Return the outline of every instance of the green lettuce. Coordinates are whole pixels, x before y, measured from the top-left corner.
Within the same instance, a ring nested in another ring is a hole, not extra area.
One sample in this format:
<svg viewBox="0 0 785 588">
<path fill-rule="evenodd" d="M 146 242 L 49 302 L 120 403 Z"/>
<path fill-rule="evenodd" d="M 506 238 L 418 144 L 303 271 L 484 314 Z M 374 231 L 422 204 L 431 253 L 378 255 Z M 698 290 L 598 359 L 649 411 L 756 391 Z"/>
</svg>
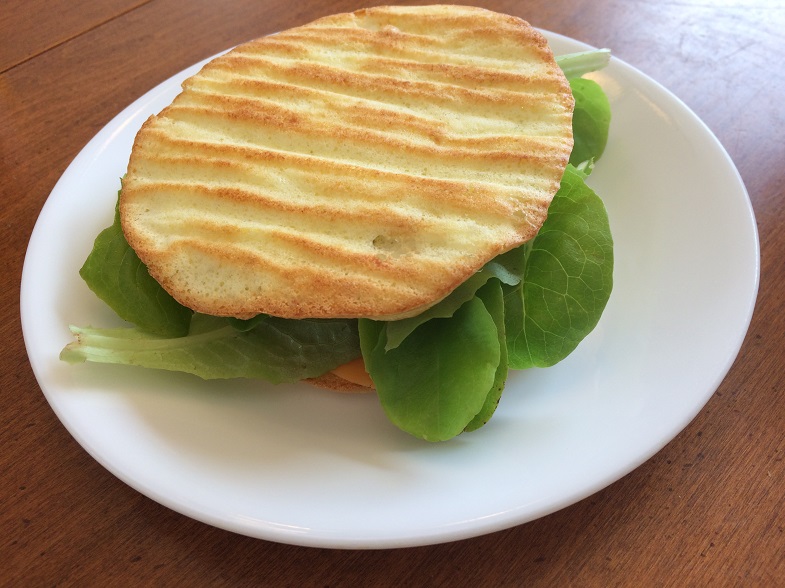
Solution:
<svg viewBox="0 0 785 588">
<path fill-rule="evenodd" d="M 192 311 L 178 303 L 149 273 L 146 267 L 125 239 L 121 228 L 119 210 L 117 205 L 113 224 L 101 232 L 96 239 L 92 250 L 80 271 L 80 275 L 92 291 L 115 311 L 120 318 L 135 324 L 141 329 L 152 334 L 167 337 L 180 337 L 188 334 Z"/>
<path fill-rule="evenodd" d="M 98 329 L 70 327 L 76 339 L 63 350 L 60 358 L 71 363 L 86 361 L 130 365 L 190 373 L 205 379 L 230 378 L 261 378 L 273 383 L 294 382 L 321 375 L 360 356 L 357 320 L 290 320 L 268 317 L 258 320 L 252 328 L 241 330 L 234 327 L 224 318 L 194 314 L 188 336 L 167 338 L 153 335 L 139 328 Z"/>
<path fill-rule="evenodd" d="M 500 350 L 500 359 L 496 371 L 494 380 L 490 390 L 486 396 L 483 406 L 467 425 L 464 430 L 470 432 L 478 429 L 488 422 L 496 410 L 505 386 L 509 370 L 504 318 L 504 303 L 502 285 L 500 280 L 491 280 L 477 292 L 477 297 L 482 301 L 495 323 Z"/>
<path fill-rule="evenodd" d="M 592 162 L 598 160 L 603 153 L 607 143 L 611 113 L 608 98 L 600 86 L 593 80 L 582 78 L 577 78 L 569 81 L 575 100 L 575 106 L 573 116 L 573 124 L 574 146 L 570 158 L 570 163 L 577 166 L 584 162 Z"/>
<path fill-rule="evenodd" d="M 508 266 L 516 268 L 522 278 L 516 286 L 505 286 L 505 320 L 511 368 L 547 367 L 564 359 L 597 324 L 611 293 L 613 278 L 613 244 L 607 214 L 602 200 L 585 184 L 583 175 L 569 165 L 550 207 L 548 217 L 533 241 L 504 255 Z"/>
<path fill-rule="evenodd" d="M 608 65 L 611 57 L 611 53 L 609 49 L 592 49 L 584 51 L 560 55 L 555 57 L 556 62 L 560 67 L 568 80 L 579 78 L 588 73 L 602 69 Z"/>
<path fill-rule="evenodd" d="M 389 419 L 401 429 L 417 437 L 431 441 L 439 441 L 449 439 L 461 433 L 483 408 L 487 397 L 494 384 L 501 357 L 498 333 L 494 319 L 480 298 L 474 297 L 463 305 L 449 318 L 436 318 L 422 324 L 394 349 L 386 351 L 386 323 L 360 319 L 360 337 L 366 368 L 374 382 L 380 402 Z"/>
<path fill-rule="evenodd" d="M 448 318 L 466 302 L 474 297 L 478 290 L 484 286 L 491 278 L 496 278 L 505 284 L 512 285 L 519 283 L 520 276 L 513 274 L 499 259 L 494 259 L 460 285 L 444 299 L 432 307 L 416 316 L 391 322 L 388 324 L 386 350 L 394 349 L 421 324 L 435 318 Z"/>
</svg>

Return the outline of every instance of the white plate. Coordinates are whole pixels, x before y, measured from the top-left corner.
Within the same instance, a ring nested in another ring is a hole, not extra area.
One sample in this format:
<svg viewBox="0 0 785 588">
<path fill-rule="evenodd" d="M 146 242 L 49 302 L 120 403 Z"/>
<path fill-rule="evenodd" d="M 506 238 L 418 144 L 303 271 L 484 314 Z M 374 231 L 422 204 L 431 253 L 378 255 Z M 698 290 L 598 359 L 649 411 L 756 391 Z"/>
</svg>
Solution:
<svg viewBox="0 0 785 588">
<path fill-rule="evenodd" d="M 305 386 L 271 386 L 256 381 L 203 382 L 188 376 L 119 366 L 67 365 L 57 360 L 61 348 L 71 340 L 68 324 L 110 326 L 117 321 L 77 275 L 98 231 L 111 222 L 120 177 L 124 174 L 134 134 L 147 116 L 171 102 L 184 78 L 198 70 L 198 64 L 157 87 L 122 112 L 85 147 L 58 182 L 41 213 L 29 244 L 21 288 L 21 315 L 27 350 L 36 376 L 52 408 L 77 441 L 108 470 L 146 496 L 188 516 L 242 534 L 292 544 L 349 548 L 412 546 L 466 538 L 524 523 L 576 502 L 619 479 L 654 454 L 682 430 L 710 398 L 734 361 L 751 319 L 758 286 L 759 248 L 753 212 L 742 181 L 729 157 L 707 127 L 676 97 L 633 68 L 616 59 L 595 77 L 611 97 L 613 120 L 609 148 L 589 181 L 606 202 L 615 239 L 615 289 L 599 326 L 568 359 L 553 368 L 513 373 L 495 418 L 485 428 L 439 445 L 412 439 L 388 423 L 374 397 L 331 394 Z M 556 54 L 587 48 L 576 41 L 548 33 Z"/>
</svg>

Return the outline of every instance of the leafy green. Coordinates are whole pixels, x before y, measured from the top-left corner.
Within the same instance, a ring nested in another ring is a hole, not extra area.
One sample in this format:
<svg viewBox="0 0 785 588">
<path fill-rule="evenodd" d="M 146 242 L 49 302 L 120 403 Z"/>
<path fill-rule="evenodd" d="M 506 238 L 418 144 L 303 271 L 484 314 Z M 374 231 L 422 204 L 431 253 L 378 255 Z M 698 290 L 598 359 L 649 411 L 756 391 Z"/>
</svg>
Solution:
<svg viewBox="0 0 785 588">
<path fill-rule="evenodd" d="M 115 311 L 120 318 L 135 324 L 141 329 L 156 335 L 167 337 L 179 337 L 188 333 L 192 311 L 181 305 L 151 277 L 146 267 L 126 241 L 121 228 L 119 211 L 117 207 L 113 224 L 98 235 L 92 250 L 80 271 L 80 275 L 95 294 Z"/>
<path fill-rule="evenodd" d="M 581 174 L 568 165 L 559 190 L 550 206 L 548 218 L 529 247 L 520 248 L 509 254 L 523 271 L 523 280 L 515 286 L 505 286 L 505 321 L 510 367 L 514 369 L 550 366 L 565 358 L 596 325 L 609 298 L 612 287 L 613 245 L 607 215 L 602 201 L 585 183 Z"/>
<path fill-rule="evenodd" d="M 497 331 L 497 336 L 500 348 L 500 359 L 492 386 L 486 397 L 483 407 L 466 427 L 465 431 L 470 432 L 478 429 L 486 424 L 491 418 L 497 407 L 504 389 L 508 373 L 508 355 L 505 332 L 504 317 L 504 303 L 502 286 L 500 280 L 492 279 L 477 292 L 477 296 L 484 304 L 494 321 Z"/>
<path fill-rule="evenodd" d="M 474 297 L 476 292 L 487 283 L 490 278 L 498 278 L 501 282 L 511 285 L 516 285 L 521 279 L 497 260 L 492 260 L 479 271 L 471 276 L 444 299 L 432 307 L 416 316 L 389 322 L 386 331 L 386 350 L 394 349 L 411 333 L 420 325 L 434 318 L 448 318 L 466 302 Z"/>
<path fill-rule="evenodd" d="M 497 329 L 493 318 L 479 298 L 474 297 L 463 305 L 449 318 L 435 318 L 421 325 L 396 348 L 386 351 L 386 323 L 360 319 L 360 340 L 366 367 L 375 384 L 382 407 L 390 420 L 401 429 L 417 437 L 431 441 L 445 440 L 460 434 L 482 409 L 494 383 L 501 356 Z"/>
<path fill-rule="evenodd" d="M 575 100 L 575 107 L 573 117 L 573 125 L 574 145 L 569 162 L 576 166 L 584 162 L 593 162 L 600 158 L 603 153 L 607 143 L 611 113 L 609 101 L 601 86 L 592 80 L 583 78 L 576 78 L 569 81 Z"/>
<path fill-rule="evenodd" d="M 248 319 L 241 319 L 233 317 L 228 317 L 228 321 L 231 326 L 240 331 L 247 331 L 252 329 L 258 325 L 261 322 L 269 318 L 270 315 L 260 314 Z"/>
<path fill-rule="evenodd" d="M 273 383 L 292 382 L 320 375 L 360 356 L 359 339 L 356 320 L 289 320 L 267 317 L 248 330 L 242 332 L 230 325 L 226 319 L 197 314 L 193 318 L 190 333 L 184 337 L 166 338 L 149 334 L 137 328 L 99 329 L 70 327 L 77 339 L 61 352 L 60 358 L 71 363 L 86 361 L 131 365 L 191 373 L 205 379 L 245 377 L 264 379 Z"/>
<path fill-rule="evenodd" d="M 591 50 L 578 52 L 556 56 L 556 61 L 568 79 L 578 78 L 590 72 L 600 70 L 607 66 L 610 60 L 611 54 L 610 49 L 595 49 Z"/>
</svg>

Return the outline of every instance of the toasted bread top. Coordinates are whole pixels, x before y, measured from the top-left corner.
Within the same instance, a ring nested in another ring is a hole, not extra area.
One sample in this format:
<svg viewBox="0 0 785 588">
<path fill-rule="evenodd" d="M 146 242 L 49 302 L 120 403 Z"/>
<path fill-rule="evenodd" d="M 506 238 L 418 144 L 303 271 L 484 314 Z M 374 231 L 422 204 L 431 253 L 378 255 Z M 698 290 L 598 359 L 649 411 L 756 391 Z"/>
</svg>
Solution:
<svg viewBox="0 0 785 588">
<path fill-rule="evenodd" d="M 185 306 L 207 314 L 245 318 L 262 313 L 288 318 L 361 317 L 390 320 L 415 315 L 442 299 L 490 259 L 532 238 L 543 222 L 572 150 L 572 93 L 542 34 L 520 19 L 477 8 L 454 6 L 380 7 L 326 17 L 306 25 L 246 43 L 217 58 L 188 80 L 172 104 L 146 121 L 136 138 L 119 203 L 126 238 L 158 282 Z"/>
</svg>

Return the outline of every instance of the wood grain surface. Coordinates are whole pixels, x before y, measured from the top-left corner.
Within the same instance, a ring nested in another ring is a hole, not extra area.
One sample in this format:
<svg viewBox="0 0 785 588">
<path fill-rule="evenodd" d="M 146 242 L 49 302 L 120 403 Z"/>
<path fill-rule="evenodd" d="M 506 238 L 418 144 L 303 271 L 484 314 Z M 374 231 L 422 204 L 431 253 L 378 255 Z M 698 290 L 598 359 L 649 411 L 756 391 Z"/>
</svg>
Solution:
<svg viewBox="0 0 785 588">
<path fill-rule="evenodd" d="M 232 534 L 181 516 L 132 490 L 95 462 L 66 431 L 44 399 L 27 360 L 19 318 L 19 287 L 26 245 L 39 212 L 60 175 L 88 140 L 125 106 L 179 70 L 232 45 L 329 14 L 363 7 L 364 3 L 345 0 L 278 2 L 270 0 L 149 0 L 57 2 L 13 0 L 0 9 L 0 202 L 2 255 L 0 425 L 0 585 L 7 586 L 741 586 L 785 586 L 785 165 L 785 60 L 785 2 L 666 0 L 495 0 L 476 4 L 525 18 L 537 26 L 604 47 L 675 92 L 713 130 L 733 158 L 747 186 L 757 217 L 762 251 L 760 293 L 750 330 L 735 364 L 710 401 L 688 427 L 654 457 L 622 479 L 585 500 L 534 522 L 485 536 L 435 546 L 389 550 L 355 551 L 293 547 Z"/>
</svg>

